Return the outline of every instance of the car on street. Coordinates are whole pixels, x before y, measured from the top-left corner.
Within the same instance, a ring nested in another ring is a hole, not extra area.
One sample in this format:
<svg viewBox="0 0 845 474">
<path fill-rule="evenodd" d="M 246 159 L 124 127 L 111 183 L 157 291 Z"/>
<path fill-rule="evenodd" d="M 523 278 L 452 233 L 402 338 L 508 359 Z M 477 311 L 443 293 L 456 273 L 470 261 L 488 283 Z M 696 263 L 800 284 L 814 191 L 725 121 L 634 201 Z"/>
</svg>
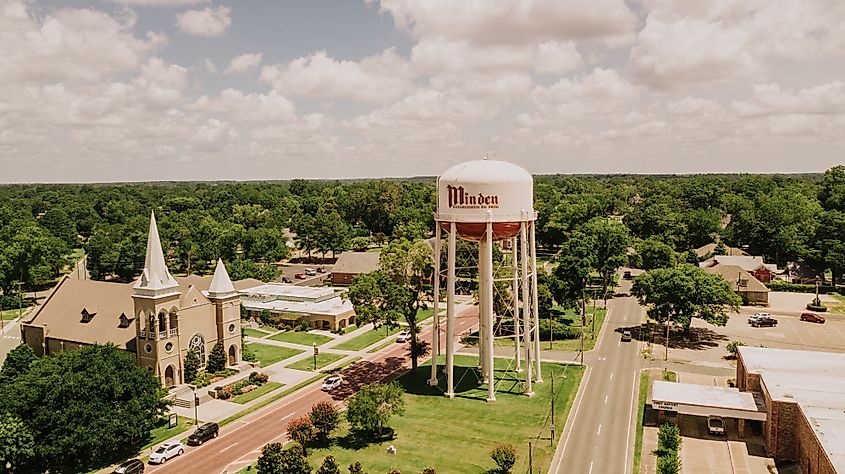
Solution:
<svg viewBox="0 0 845 474">
<path fill-rule="evenodd" d="M 748 320 L 748 324 L 751 324 L 756 320 L 760 318 L 766 317 L 770 317 L 770 313 L 761 312 L 759 312 L 749 316 Z"/>
<path fill-rule="evenodd" d="M 805 321 L 823 324 L 825 323 L 825 317 L 809 312 L 805 312 L 801 314 L 800 319 L 801 321 Z"/>
<path fill-rule="evenodd" d="M 317 273 L 326 273 L 326 271 L 324 267 L 319 267 L 316 269 Z"/>
<path fill-rule="evenodd" d="M 762 316 L 755 319 L 751 322 L 751 327 L 772 327 L 777 326 L 778 322 L 776 319 L 769 316 Z"/>
<path fill-rule="evenodd" d="M 396 339 L 396 342 L 400 343 L 404 343 L 410 341 L 411 337 L 411 333 L 410 330 L 406 329 L 399 332 Z"/>
<path fill-rule="evenodd" d="M 631 272 L 632 271 L 625 270 L 623 274 L 623 278 L 627 280 L 631 280 L 633 278 Z"/>
<path fill-rule="evenodd" d="M 296 273 L 295 276 L 296 279 L 307 279 L 307 276 L 303 273 Z"/>
<path fill-rule="evenodd" d="M 285 276 L 282 277 L 282 282 L 285 283 L 292 283 L 292 280 Z"/>
<path fill-rule="evenodd" d="M 187 442 L 188 445 L 200 445 L 207 441 L 217 437 L 219 432 L 219 427 L 217 423 L 211 422 L 199 426 L 196 431 L 189 436 Z"/>
<path fill-rule="evenodd" d="M 630 342 L 632 339 L 632 335 L 630 330 L 625 330 L 622 332 L 621 341 L 624 342 Z"/>
<path fill-rule="evenodd" d="M 175 457 L 184 454 L 184 445 L 180 442 L 168 442 L 163 444 L 149 455 L 149 464 L 162 464 Z"/>
<path fill-rule="evenodd" d="M 145 468 L 144 463 L 140 460 L 136 458 L 124 462 L 116 468 L 113 472 L 113 474 L 136 474 L 143 473 Z"/>
<path fill-rule="evenodd" d="M 341 376 L 337 375 L 333 375 L 325 379 L 321 387 L 321 391 L 330 391 L 340 386 L 343 380 Z"/>
<path fill-rule="evenodd" d="M 713 435 L 725 435 L 725 426 L 724 421 L 722 417 L 716 416 L 708 416 L 707 422 L 708 428 L 708 432 Z"/>
<path fill-rule="evenodd" d="M 306 268 L 304 271 L 304 273 L 308 276 L 315 276 L 317 275 L 317 271 L 315 269 L 311 268 Z"/>
</svg>

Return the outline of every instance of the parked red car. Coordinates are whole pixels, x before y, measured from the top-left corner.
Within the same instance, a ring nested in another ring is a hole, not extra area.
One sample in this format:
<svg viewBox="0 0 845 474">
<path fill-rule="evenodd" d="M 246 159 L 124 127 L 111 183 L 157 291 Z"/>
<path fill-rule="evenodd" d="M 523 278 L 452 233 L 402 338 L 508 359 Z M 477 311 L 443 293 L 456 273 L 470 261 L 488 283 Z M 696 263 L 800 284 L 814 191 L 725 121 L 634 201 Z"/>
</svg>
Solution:
<svg viewBox="0 0 845 474">
<path fill-rule="evenodd" d="M 295 278 L 298 279 L 305 279 L 308 277 L 303 273 L 297 273 L 296 275 L 295 273 Z"/>
<path fill-rule="evenodd" d="M 805 321 L 823 324 L 825 321 L 825 317 L 813 313 L 807 312 L 801 313 L 800 320 Z"/>
</svg>

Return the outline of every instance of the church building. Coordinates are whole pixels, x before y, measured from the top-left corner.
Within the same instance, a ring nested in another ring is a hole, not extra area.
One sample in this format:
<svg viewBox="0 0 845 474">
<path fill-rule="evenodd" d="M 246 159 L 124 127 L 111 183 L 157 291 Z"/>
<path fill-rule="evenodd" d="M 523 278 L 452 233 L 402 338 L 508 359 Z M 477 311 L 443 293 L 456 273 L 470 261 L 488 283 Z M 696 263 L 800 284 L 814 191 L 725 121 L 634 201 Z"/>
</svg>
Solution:
<svg viewBox="0 0 845 474">
<path fill-rule="evenodd" d="M 157 375 L 165 387 L 190 382 L 183 379 L 185 356 L 190 349 L 196 352 L 203 367 L 207 364 L 209 354 L 218 341 L 222 342 L 229 366 L 238 365 L 242 359 L 239 291 L 262 284 L 256 280 L 231 281 L 222 260 L 218 261 L 213 277 L 190 276 L 182 278 L 173 278 L 166 265 L 155 218 L 152 213 L 150 223 L 144 268 L 136 282 L 128 284 L 87 280 L 74 280 L 65 275 L 30 319 L 21 324 L 22 340 L 41 356 L 86 345 L 111 343 L 134 354 L 139 365 L 148 368 Z"/>
</svg>

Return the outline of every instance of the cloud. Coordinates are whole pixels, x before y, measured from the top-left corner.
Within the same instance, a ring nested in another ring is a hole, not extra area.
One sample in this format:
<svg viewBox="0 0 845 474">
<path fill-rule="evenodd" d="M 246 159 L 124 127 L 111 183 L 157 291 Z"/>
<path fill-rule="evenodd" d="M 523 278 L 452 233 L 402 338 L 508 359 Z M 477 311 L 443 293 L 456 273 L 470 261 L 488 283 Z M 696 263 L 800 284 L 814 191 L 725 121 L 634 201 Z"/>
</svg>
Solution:
<svg viewBox="0 0 845 474">
<path fill-rule="evenodd" d="M 225 71 L 228 74 L 240 74 L 248 72 L 257 68 L 261 62 L 263 57 L 262 53 L 257 53 L 251 54 L 247 53 L 238 56 L 232 59 Z"/>
<path fill-rule="evenodd" d="M 218 70 L 216 65 L 214 61 L 209 58 L 205 58 L 203 62 L 203 64 L 206 70 L 211 74 L 216 74 Z"/>
<path fill-rule="evenodd" d="M 452 40 L 465 40 L 480 44 L 520 44 L 549 41 L 590 40 L 601 40 L 613 43 L 629 42 L 633 39 L 636 17 L 622 0 L 597 0 L 590 2 L 575 0 L 468 0 L 464 1 L 442 0 L 419 1 L 415 0 L 368 0 L 372 3 L 378 3 L 381 11 L 390 13 L 398 27 L 412 32 L 415 37 L 432 39 L 443 37 Z"/>
<path fill-rule="evenodd" d="M 413 89 L 412 83 L 408 78 L 408 64 L 391 49 L 385 50 L 382 54 L 364 58 L 360 62 L 334 59 L 324 51 L 319 51 L 309 56 L 299 58 L 286 65 L 265 66 L 261 73 L 261 81 L 270 84 L 279 94 L 334 98 L 341 98 L 366 102 L 382 102 L 397 98 Z"/>
<path fill-rule="evenodd" d="M 114 3 L 137 6 L 177 6 L 192 5 L 209 2 L 207 0 L 108 0 Z"/>
<path fill-rule="evenodd" d="M 418 42 L 411 51 L 411 63 L 417 71 L 433 74 L 471 72 L 525 71 L 545 74 L 567 72 L 578 68 L 584 63 L 573 42 L 546 41 L 541 43 L 520 45 L 475 45 L 467 41 L 448 41 L 442 38 L 431 40 L 425 39 Z"/>
<path fill-rule="evenodd" d="M 208 112 L 231 117 L 235 120 L 266 123 L 271 122 L 290 122 L 296 120 L 296 112 L 293 102 L 271 90 L 268 94 L 259 94 L 255 93 L 245 94 L 240 90 L 229 88 L 222 91 L 218 97 L 213 98 L 203 95 L 189 107 L 191 110 Z"/>
<path fill-rule="evenodd" d="M 198 36 L 214 37 L 222 35 L 228 28 L 231 23 L 231 8 L 220 5 L 217 9 L 209 7 L 202 10 L 190 10 L 178 15 L 177 22 L 181 31 Z"/>
</svg>

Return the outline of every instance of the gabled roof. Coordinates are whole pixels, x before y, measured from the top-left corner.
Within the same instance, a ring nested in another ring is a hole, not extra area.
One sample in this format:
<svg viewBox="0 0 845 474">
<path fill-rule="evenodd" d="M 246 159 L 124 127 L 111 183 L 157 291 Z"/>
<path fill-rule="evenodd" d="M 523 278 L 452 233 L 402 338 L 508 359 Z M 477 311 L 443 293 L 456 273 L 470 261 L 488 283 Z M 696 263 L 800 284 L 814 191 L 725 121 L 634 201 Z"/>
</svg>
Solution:
<svg viewBox="0 0 845 474">
<path fill-rule="evenodd" d="M 332 273 L 346 273 L 353 274 L 368 273 L 379 269 L 379 261 L 380 253 L 372 252 L 342 252 L 332 270 Z"/>
<path fill-rule="evenodd" d="M 695 249 L 696 254 L 701 258 L 705 257 L 705 256 L 714 254 L 715 250 L 719 245 L 716 243 L 711 243 Z M 726 250 L 726 254 L 729 256 L 748 256 L 748 253 L 738 248 L 733 248 L 723 244 Z"/>
<path fill-rule="evenodd" d="M 768 292 L 769 290 L 766 286 L 751 274 L 746 271 L 742 268 L 736 265 L 726 265 L 718 264 L 714 266 L 703 269 L 709 273 L 720 275 L 731 284 L 731 289 L 735 291 L 762 292 Z M 738 282 L 745 282 L 745 287 L 738 286 Z"/>
<path fill-rule="evenodd" d="M 166 265 L 161 244 L 154 212 L 151 213 L 146 253 L 144 268 L 133 288 L 140 294 L 147 296 L 161 296 L 174 293 L 176 291 L 166 291 L 177 288 L 178 284 L 169 271 Z"/>
<path fill-rule="evenodd" d="M 735 265 L 740 267 L 747 271 L 754 271 L 765 266 L 764 260 L 762 256 L 729 256 L 723 255 L 721 256 L 715 256 L 705 261 L 700 263 L 700 267 L 711 267 L 717 265 Z"/>
</svg>

